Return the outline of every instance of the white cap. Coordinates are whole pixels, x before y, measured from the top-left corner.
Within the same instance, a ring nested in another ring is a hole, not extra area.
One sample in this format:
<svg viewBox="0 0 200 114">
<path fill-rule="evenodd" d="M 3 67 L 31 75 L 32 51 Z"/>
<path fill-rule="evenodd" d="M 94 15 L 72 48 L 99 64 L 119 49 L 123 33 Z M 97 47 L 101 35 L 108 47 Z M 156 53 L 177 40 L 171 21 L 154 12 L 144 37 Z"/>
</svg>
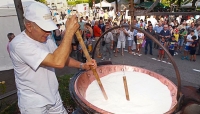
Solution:
<svg viewBox="0 0 200 114">
<path fill-rule="evenodd" d="M 24 13 L 24 17 L 28 20 L 32 22 L 34 22 L 42 29 L 46 31 L 51 31 L 57 29 L 58 29 L 56 25 L 53 20 L 52 21 L 51 14 L 49 8 L 45 5 L 39 2 L 35 2 L 31 4 L 27 7 L 26 8 Z"/>
</svg>

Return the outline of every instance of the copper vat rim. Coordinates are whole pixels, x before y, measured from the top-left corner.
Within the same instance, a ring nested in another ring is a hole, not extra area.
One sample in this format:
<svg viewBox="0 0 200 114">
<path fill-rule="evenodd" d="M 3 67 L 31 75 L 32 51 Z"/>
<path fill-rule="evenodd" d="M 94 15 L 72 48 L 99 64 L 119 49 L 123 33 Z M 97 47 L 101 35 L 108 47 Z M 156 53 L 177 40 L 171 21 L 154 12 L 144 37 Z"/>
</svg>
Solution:
<svg viewBox="0 0 200 114">
<path fill-rule="evenodd" d="M 177 87 L 172 81 L 161 75 L 155 72 L 142 68 L 134 66 L 126 65 L 104 65 L 100 66 L 96 69 L 99 75 L 99 71 L 103 72 L 102 71 L 101 69 L 107 67 L 105 68 L 110 67 L 119 67 L 123 68 L 125 67 L 124 71 L 125 70 L 126 72 L 128 68 L 131 68 L 140 72 L 143 73 L 149 72 L 151 74 L 147 74 L 155 78 L 158 77 L 159 77 L 159 79 L 157 78 L 160 82 L 169 87 L 173 86 L 173 91 L 176 91 L 173 94 L 173 96 L 171 90 L 169 90 L 171 94 L 172 98 L 172 104 L 169 110 L 164 114 L 170 114 L 175 111 L 175 110 L 177 106 L 177 98 L 176 100 L 177 94 Z M 112 114 L 112 113 L 97 107 L 90 103 L 80 94 L 78 89 L 77 88 L 77 83 L 81 76 L 82 75 L 85 73 L 86 73 L 90 72 L 91 74 L 91 70 L 87 71 L 82 72 L 78 77 L 77 77 L 73 86 L 74 86 L 75 92 L 76 94 L 83 103 L 94 110 L 100 113 Z M 165 83 L 167 80 L 168 85 L 166 85 L 163 81 L 162 83 L 161 79 L 165 80 Z M 120 71 L 119 69 L 118 71 Z"/>
</svg>

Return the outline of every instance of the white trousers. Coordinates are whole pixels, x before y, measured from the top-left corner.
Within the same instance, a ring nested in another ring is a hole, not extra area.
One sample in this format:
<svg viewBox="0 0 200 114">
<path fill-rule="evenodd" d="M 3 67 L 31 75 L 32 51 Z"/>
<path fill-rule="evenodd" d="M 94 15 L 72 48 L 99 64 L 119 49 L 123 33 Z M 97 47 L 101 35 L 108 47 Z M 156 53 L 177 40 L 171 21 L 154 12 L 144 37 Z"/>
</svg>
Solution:
<svg viewBox="0 0 200 114">
<path fill-rule="evenodd" d="M 47 105 L 43 107 L 29 108 L 23 107 L 19 107 L 20 109 L 21 114 L 67 114 L 67 113 L 63 105 L 59 94 L 58 97 L 56 99 L 56 103 L 53 105 Z"/>
</svg>

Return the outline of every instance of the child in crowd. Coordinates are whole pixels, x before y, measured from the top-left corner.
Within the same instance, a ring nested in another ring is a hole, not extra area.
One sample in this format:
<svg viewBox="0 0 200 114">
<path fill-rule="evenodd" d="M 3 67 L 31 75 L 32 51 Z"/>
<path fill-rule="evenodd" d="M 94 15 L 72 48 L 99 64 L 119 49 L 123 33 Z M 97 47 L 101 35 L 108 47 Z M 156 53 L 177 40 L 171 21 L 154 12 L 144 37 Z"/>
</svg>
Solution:
<svg viewBox="0 0 200 114">
<path fill-rule="evenodd" d="M 193 42 L 192 37 L 193 35 L 194 37 L 194 30 L 191 30 L 190 34 L 188 35 L 187 36 L 185 48 L 184 53 L 184 57 L 183 55 L 182 60 L 186 59 L 189 60 L 189 57 L 188 57 L 190 49 L 190 44 Z"/>
<path fill-rule="evenodd" d="M 139 55 L 137 56 L 141 56 L 143 54 L 140 54 L 140 52 L 144 38 L 144 34 L 142 32 L 138 31 L 137 36 L 137 53 L 135 53 Z"/>
<path fill-rule="evenodd" d="M 183 28 L 183 29 L 180 30 L 179 33 L 178 46 L 178 50 L 181 54 L 182 51 L 183 43 L 184 43 L 184 39 L 187 35 L 187 30 Z"/>
<path fill-rule="evenodd" d="M 159 52 L 158 61 L 162 61 L 162 60 L 164 56 L 164 49 L 160 47 L 159 50 Z M 166 45 L 165 38 L 163 37 L 161 37 L 161 39 L 160 43 L 165 47 Z"/>
<path fill-rule="evenodd" d="M 178 43 L 177 42 L 175 39 L 175 36 L 172 36 L 171 39 L 173 40 L 169 41 L 168 48 L 169 46 L 169 53 L 173 56 L 174 56 L 175 48 L 176 48 Z"/>
<path fill-rule="evenodd" d="M 128 51 L 131 55 L 132 53 L 132 52 L 131 48 L 133 44 L 134 34 L 133 30 L 134 30 L 132 26 L 130 30 L 128 30 Z"/>
<path fill-rule="evenodd" d="M 174 29 L 174 33 L 173 36 L 175 37 L 175 41 L 177 41 L 178 43 L 179 33 L 178 29 Z M 174 48 L 176 49 L 175 50 L 174 55 L 178 55 L 177 48 L 178 50 L 178 46 Z"/>
<path fill-rule="evenodd" d="M 198 42 L 196 39 L 197 37 L 196 36 L 192 36 L 192 40 L 193 40 L 192 44 L 190 44 L 190 53 L 191 57 L 190 55 L 190 61 L 194 61 L 195 63 L 196 59 L 196 54 L 195 54 Z"/>
</svg>

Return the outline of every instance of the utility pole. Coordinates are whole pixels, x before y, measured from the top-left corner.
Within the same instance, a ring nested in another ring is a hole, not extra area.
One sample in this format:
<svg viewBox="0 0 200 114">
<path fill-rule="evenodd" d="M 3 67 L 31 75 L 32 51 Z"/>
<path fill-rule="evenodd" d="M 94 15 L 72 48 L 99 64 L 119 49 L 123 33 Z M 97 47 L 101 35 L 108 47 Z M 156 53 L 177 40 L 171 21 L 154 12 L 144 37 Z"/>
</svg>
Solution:
<svg viewBox="0 0 200 114">
<path fill-rule="evenodd" d="M 129 13 L 131 16 L 131 26 L 135 25 L 134 24 L 134 5 L 133 0 L 130 0 L 130 8 L 129 6 L 130 10 L 129 8 Z"/>
<path fill-rule="evenodd" d="M 23 13 L 24 13 L 22 4 L 21 0 L 14 0 L 15 7 L 17 14 L 18 19 L 21 31 L 25 30 L 25 28 L 23 20 Z"/>
</svg>

